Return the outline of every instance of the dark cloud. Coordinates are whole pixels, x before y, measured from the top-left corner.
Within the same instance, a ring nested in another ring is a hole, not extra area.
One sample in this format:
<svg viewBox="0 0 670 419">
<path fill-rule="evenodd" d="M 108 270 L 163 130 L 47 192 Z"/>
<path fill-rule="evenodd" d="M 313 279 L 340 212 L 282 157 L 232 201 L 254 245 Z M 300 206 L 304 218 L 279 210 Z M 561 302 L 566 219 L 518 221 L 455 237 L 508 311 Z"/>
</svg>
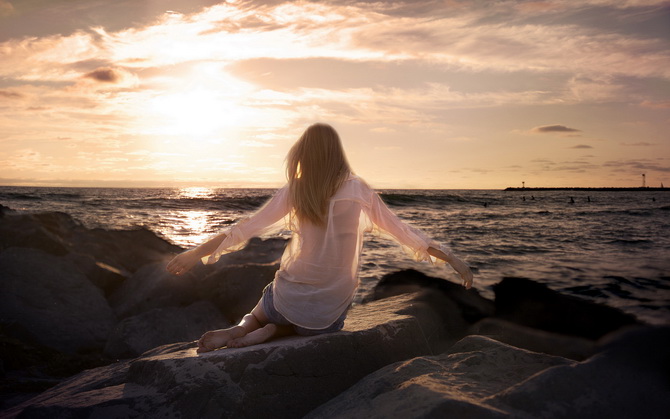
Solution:
<svg viewBox="0 0 670 419">
<path fill-rule="evenodd" d="M 570 148 L 574 149 L 592 149 L 593 147 L 589 145 L 576 145 Z"/>
<path fill-rule="evenodd" d="M 570 133 L 581 132 L 581 130 L 573 128 L 568 127 L 563 125 L 547 125 L 543 126 L 539 126 L 532 129 L 531 132 L 540 133 L 550 133 L 554 132 L 563 133 Z"/>
<path fill-rule="evenodd" d="M 14 99 L 20 99 L 24 97 L 24 95 L 20 93 L 12 91 L 6 90 L 0 90 L 0 96 L 1 98 Z"/>
<path fill-rule="evenodd" d="M 123 76 L 117 71 L 111 68 L 99 68 L 82 76 L 85 78 L 88 78 L 99 82 L 106 83 L 115 83 L 119 81 Z"/>
</svg>

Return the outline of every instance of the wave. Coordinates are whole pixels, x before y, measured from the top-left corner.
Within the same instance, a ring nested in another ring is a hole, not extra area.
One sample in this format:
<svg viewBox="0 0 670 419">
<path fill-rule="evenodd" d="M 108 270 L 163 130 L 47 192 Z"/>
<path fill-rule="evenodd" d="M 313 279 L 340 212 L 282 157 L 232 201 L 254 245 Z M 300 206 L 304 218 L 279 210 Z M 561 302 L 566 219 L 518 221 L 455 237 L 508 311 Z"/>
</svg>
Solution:
<svg viewBox="0 0 670 419">
<path fill-rule="evenodd" d="M 645 239 L 616 239 L 609 241 L 608 244 L 617 245 L 628 245 L 647 244 L 651 244 L 655 243 L 651 240 Z"/>
<path fill-rule="evenodd" d="M 43 198 L 39 196 L 38 196 L 22 193 L 6 192 L 4 193 L 0 193 L 0 200 L 17 200 L 21 201 L 26 200 L 42 200 Z"/>
<path fill-rule="evenodd" d="M 415 206 L 419 205 L 438 206 L 442 206 L 446 204 L 471 202 L 470 200 L 466 199 L 459 195 L 443 194 L 438 195 L 424 194 L 410 194 L 400 193 L 382 192 L 380 195 L 383 201 L 390 206 Z M 475 203 L 479 205 L 481 203 Z M 483 205 L 483 200 L 481 204 Z"/>
</svg>

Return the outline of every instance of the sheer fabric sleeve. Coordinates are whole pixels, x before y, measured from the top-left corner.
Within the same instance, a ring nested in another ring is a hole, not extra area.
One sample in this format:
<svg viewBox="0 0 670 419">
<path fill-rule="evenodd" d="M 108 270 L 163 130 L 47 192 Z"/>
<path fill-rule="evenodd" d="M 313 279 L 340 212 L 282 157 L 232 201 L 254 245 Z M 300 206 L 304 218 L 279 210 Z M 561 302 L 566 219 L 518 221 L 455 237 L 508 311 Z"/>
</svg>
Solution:
<svg viewBox="0 0 670 419">
<path fill-rule="evenodd" d="M 242 249 L 250 238 L 266 234 L 279 231 L 287 226 L 287 219 L 290 212 L 290 207 L 288 199 L 288 187 L 286 186 L 281 189 L 260 209 L 252 215 L 225 229 L 217 234 L 226 234 L 226 237 L 212 254 L 202 259 L 203 263 L 208 264 L 215 263 L 224 254 L 233 252 Z"/>
<path fill-rule="evenodd" d="M 449 247 L 443 244 L 433 240 L 422 231 L 407 224 L 395 215 L 385 204 L 377 193 L 372 192 L 371 204 L 368 210 L 368 216 L 373 224 L 371 231 L 380 236 L 390 238 L 400 244 L 405 252 L 416 261 L 429 261 L 432 263 L 445 263 L 440 259 L 436 258 L 430 255 L 427 250 L 431 247 L 438 249 L 447 254 L 451 254 Z"/>
</svg>

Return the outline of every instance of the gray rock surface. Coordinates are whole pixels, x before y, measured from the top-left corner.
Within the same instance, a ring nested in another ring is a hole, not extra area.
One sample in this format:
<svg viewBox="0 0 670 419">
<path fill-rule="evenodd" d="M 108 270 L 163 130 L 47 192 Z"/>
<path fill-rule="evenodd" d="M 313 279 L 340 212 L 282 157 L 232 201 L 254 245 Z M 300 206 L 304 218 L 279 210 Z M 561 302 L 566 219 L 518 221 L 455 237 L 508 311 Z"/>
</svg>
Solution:
<svg viewBox="0 0 670 419">
<path fill-rule="evenodd" d="M 404 295 L 353 308 L 342 332 L 312 337 L 290 337 L 247 348 L 225 349 L 198 355 L 193 344 L 172 344 L 148 352 L 139 358 L 84 372 L 43 393 L 30 401 L 5 412 L 6 417 L 36 418 L 41 417 L 179 417 L 183 418 L 256 417 L 289 418 L 300 417 L 342 392 L 368 374 L 391 363 L 433 352 L 419 323 L 414 317 L 397 313 L 399 309 L 414 305 L 414 295 Z M 431 316 L 430 308 L 423 306 L 426 320 Z M 433 313 L 433 321 L 439 321 Z"/>
<path fill-rule="evenodd" d="M 442 355 L 420 357 L 390 365 L 366 377 L 348 390 L 310 413 L 307 418 L 428 418 L 447 417 L 472 418 L 666 418 L 670 408 L 670 372 L 667 367 L 670 357 L 666 349 L 670 328 L 638 329 L 619 336 L 615 342 L 604 347 L 603 352 L 583 362 L 528 351 L 481 336 L 467 336 Z M 652 342 L 659 346 L 647 346 Z"/>
<path fill-rule="evenodd" d="M 0 253 L 0 270 L 2 277 L 0 284 L 0 321 L 6 330 L 12 331 L 13 335 L 63 352 L 72 353 L 102 349 L 115 321 L 114 315 L 101 290 L 95 286 L 71 263 L 41 250 L 15 247 L 6 249 Z"/>
</svg>

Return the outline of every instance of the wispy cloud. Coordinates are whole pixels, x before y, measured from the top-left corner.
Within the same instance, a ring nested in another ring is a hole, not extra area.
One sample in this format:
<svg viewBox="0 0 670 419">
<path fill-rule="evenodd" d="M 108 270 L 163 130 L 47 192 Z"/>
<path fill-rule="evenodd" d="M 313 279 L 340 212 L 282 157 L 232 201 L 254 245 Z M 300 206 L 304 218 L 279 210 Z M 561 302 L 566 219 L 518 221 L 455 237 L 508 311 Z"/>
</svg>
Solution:
<svg viewBox="0 0 670 419">
<path fill-rule="evenodd" d="M 573 128 L 568 127 L 564 125 L 554 124 L 556 125 L 547 125 L 535 127 L 531 129 L 531 132 L 536 133 L 572 133 L 581 132 L 581 130 Z"/>
</svg>

